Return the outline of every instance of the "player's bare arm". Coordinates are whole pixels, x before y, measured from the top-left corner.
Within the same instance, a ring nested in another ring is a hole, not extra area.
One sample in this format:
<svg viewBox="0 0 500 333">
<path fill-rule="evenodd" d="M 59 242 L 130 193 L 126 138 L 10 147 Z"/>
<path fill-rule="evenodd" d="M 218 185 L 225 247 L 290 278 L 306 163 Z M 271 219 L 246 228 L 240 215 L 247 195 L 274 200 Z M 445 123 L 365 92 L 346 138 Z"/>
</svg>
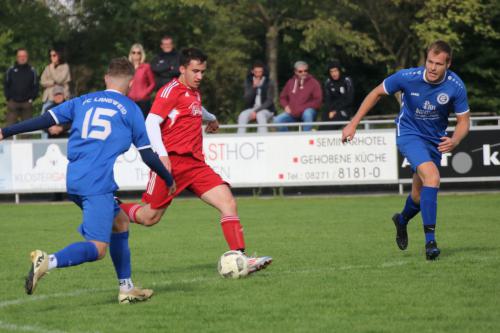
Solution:
<svg viewBox="0 0 500 333">
<path fill-rule="evenodd" d="M 464 114 L 457 115 L 457 122 L 454 133 L 453 133 L 452 137 L 441 137 L 442 142 L 438 146 L 438 150 L 442 153 L 450 152 L 451 151 L 458 146 L 458 145 L 463 139 L 468 134 L 470 125 L 470 114 L 471 113 L 467 112 Z"/>
<path fill-rule="evenodd" d="M 0 141 L 3 140 L 3 136 L 1 128 L 0 129 Z"/>
<path fill-rule="evenodd" d="M 377 103 L 382 96 L 387 95 L 382 83 L 375 88 L 367 95 L 362 103 L 359 108 L 357 112 L 348 125 L 346 125 L 342 131 L 342 143 L 353 139 L 358 125 L 363 118 Z"/>
</svg>

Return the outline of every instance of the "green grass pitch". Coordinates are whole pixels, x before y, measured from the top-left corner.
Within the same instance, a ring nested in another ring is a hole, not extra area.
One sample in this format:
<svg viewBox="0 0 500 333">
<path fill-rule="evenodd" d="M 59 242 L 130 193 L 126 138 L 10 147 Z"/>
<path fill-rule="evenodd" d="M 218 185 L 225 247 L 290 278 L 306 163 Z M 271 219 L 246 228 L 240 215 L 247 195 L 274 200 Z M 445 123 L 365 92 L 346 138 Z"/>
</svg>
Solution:
<svg viewBox="0 0 500 333">
<path fill-rule="evenodd" d="M 81 240 L 76 230 L 82 215 L 74 204 L 46 204 L 0 205 L 0 332 L 307 332 L 500 332 L 500 194 L 442 195 L 439 200 L 437 238 L 442 254 L 437 262 L 426 262 L 424 254 L 424 239 L 420 215 L 409 226 L 410 243 L 406 252 L 397 249 L 391 215 L 402 208 L 404 197 L 393 195 L 381 196 L 239 199 L 239 213 L 245 229 L 248 252 L 274 256 L 274 263 L 265 270 L 245 279 L 225 280 L 218 276 L 216 265 L 218 258 L 226 249 L 215 210 L 196 199 L 176 200 L 159 224 L 151 228 L 132 225 L 130 244 L 132 253 L 133 277 L 136 284 L 154 289 L 155 296 L 148 302 L 123 306 L 117 304 L 117 284 L 110 259 L 52 272 L 42 280 L 33 296 L 24 295 L 24 277 L 29 267 L 28 252 L 38 247 L 51 253 L 72 242 Z"/>
</svg>

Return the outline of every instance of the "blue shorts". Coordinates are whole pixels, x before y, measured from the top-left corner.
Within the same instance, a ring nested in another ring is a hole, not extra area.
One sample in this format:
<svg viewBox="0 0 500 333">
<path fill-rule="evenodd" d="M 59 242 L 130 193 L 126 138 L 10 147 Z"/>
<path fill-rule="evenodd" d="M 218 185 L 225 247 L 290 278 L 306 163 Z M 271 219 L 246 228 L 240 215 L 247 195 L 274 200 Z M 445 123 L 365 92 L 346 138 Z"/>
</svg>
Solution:
<svg viewBox="0 0 500 333">
<path fill-rule="evenodd" d="M 83 213 L 83 220 L 77 231 L 88 241 L 92 240 L 110 243 L 112 229 L 114 218 L 118 215 L 120 208 L 114 199 L 113 193 L 106 193 L 108 194 L 90 195 L 80 196 L 82 195 L 69 194 L 69 198 L 81 208 Z"/>
<path fill-rule="evenodd" d="M 415 173 L 418 166 L 423 163 L 428 161 L 434 162 L 437 167 L 439 167 L 441 163 L 441 153 L 439 152 L 436 144 L 432 142 L 422 138 L 416 135 L 401 135 L 403 136 L 398 136 L 396 141 L 398 148 L 401 153 L 409 162 L 411 166 L 412 171 Z"/>
</svg>

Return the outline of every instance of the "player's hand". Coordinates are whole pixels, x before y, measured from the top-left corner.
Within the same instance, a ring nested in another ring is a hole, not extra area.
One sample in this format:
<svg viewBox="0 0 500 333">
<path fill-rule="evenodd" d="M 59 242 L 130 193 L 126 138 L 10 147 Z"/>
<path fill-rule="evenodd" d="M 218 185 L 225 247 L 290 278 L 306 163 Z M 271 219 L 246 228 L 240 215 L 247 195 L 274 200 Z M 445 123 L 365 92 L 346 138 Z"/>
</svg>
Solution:
<svg viewBox="0 0 500 333">
<path fill-rule="evenodd" d="M 0 141 L 4 139 L 3 138 L 2 130 L 0 127 Z"/>
<path fill-rule="evenodd" d="M 291 108 L 288 106 L 286 106 L 284 110 L 286 113 L 291 114 Z"/>
<path fill-rule="evenodd" d="M 356 131 L 356 127 L 351 123 L 350 123 L 344 127 L 342 131 L 342 143 L 346 143 L 347 141 L 351 141 L 354 137 Z"/>
<path fill-rule="evenodd" d="M 328 115 L 329 119 L 333 119 L 335 117 L 336 113 L 336 111 L 330 111 Z"/>
<path fill-rule="evenodd" d="M 171 164 L 170 160 L 168 156 L 161 156 L 159 157 L 161 161 L 167 170 L 171 173 Z"/>
<path fill-rule="evenodd" d="M 207 133 L 216 133 L 218 131 L 219 125 L 218 121 L 217 120 L 213 120 L 213 121 L 208 122 L 206 126 L 205 131 Z"/>
<path fill-rule="evenodd" d="M 173 195 L 176 191 L 177 190 L 175 181 L 174 179 L 172 186 L 169 187 L 169 191 L 168 193 L 169 195 Z"/>
<path fill-rule="evenodd" d="M 458 142 L 452 138 L 448 137 L 442 137 L 440 138 L 442 142 L 438 145 L 438 151 L 442 153 L 446 153 L 452 151 L 458 144 Z"/>
<path fill-rule="evenodd" d="M 55 136 L 61 134 L 63 131 L 63 127 L 59 125 L 55 125 L 48 128 L 48 131 L 50 134 Z"/>
</svg>

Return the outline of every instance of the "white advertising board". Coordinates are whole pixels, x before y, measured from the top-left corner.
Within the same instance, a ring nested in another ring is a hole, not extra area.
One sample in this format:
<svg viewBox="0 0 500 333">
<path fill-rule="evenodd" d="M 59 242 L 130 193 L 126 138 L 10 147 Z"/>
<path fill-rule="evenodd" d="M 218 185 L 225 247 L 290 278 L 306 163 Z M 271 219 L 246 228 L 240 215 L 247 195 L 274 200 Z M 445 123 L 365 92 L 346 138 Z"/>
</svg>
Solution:
<svg viewBox="0 0 500 333">
<path fill-rule="evenodd" d="M 299 186 L 382 183 L 387 184 L 398 182 L 397 156 L 394 130 L 359 131 L 353 141 L 344 145 L 340 141 L 340 132 L 308 132 L 272 133 L 268 135 L 209 135 L 204 138 L 204 150 L 206 161 L 212 168 L 234 187 Z M 0 145 L 0 193 L 20 193 L 65 191 L 65 184 L 67 161 L 66 154 L 67 140 L 24 140 L 20 141 L 3 141 Z M 149 170 L 142 162 L 138 152 L 133 146 L 129 151 L 118 158 L 114 170 L 116 181 L 122 190 L 144 190 L 147 183 Z"/>
<path fill-rule="evenodd" d="M 310 132 L 261 135 L 252 135 L 236 136 L 232 135 L 206 136 L 204 140 L 204 150 L 206 161 L 209 165 L 234 187 L 279 186 L 306 186 L 336 184 L 397 183 L 398 179 L 396 142 L 394 130 L 374 130 L 372 131 L 358 132 L 354 140 L 346 144 L 342 144 L 340 138 L 340 132 Z"/>
</svg>

